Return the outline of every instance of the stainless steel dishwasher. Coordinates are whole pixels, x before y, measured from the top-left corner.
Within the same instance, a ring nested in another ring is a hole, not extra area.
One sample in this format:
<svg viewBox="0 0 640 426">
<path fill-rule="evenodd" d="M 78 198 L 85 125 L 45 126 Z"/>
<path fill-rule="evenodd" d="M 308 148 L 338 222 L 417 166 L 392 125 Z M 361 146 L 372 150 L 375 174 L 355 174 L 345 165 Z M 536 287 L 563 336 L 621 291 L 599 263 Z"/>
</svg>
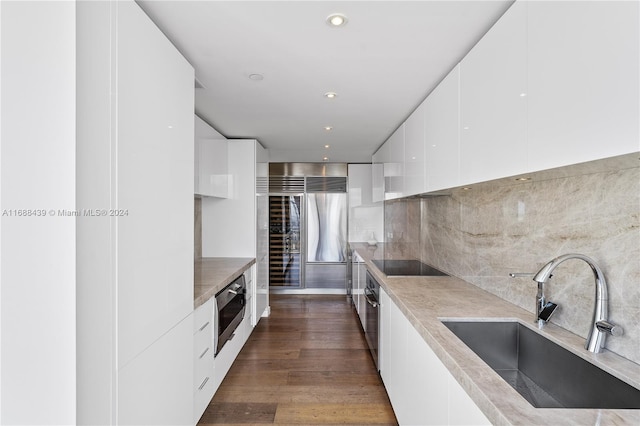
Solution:
<svg viewBox="0 0 640 426">
<path fill-rule="evenodd" d="M 369 348 L 377 370 L 379 371 L 379 358 L 378 354 L 379 342 L 379 284 L 367 270 L 366 277 L 366 286 L 364 290 L 364 296 L 366 300 L 365 328 L 364 326 L 365 335 Z"/>
</svg>

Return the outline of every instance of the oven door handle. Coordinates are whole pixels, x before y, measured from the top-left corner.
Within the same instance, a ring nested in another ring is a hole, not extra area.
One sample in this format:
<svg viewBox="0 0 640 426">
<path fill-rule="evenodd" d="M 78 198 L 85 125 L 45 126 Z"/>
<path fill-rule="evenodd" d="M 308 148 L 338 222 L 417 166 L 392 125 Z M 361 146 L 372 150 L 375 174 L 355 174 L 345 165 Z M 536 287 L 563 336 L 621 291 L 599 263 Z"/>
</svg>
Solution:
<svg viewBox="0 0 640 426">
<path fill-rule="evenodd" d="M 217 355 L 218 350 L 219 328 L 219 319 L 218 302 L 216 296 L 213 299 L 213 325 L 212 329 L 213 333 L 213 340 L 214 356 Z"/>
<path fill-rule="evenodd" d="M 372 299 L 371 298 L 369 293 L 372 291 L 367 288 L 365 288 L 364 295 L 366 300 L 371 306 L 375 308 L 378 307 L 378 302 Z"/>
</svg>

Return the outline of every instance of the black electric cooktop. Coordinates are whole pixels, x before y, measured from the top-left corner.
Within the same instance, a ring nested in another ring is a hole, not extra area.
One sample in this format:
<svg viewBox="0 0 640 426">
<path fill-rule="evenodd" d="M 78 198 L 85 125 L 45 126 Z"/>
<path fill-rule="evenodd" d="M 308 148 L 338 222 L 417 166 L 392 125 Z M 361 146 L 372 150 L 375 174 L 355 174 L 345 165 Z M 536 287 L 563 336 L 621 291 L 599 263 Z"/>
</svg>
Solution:
<svg viewBox="0 0 640 426">
<path fill-rule="evenodd" d="M 447 276 L 449 275 L 417 260 L 407 260 L 385 259 L 383 260 L 373 260 L 373 263 L 384 273 L 388 276 Z"/>
</svg>

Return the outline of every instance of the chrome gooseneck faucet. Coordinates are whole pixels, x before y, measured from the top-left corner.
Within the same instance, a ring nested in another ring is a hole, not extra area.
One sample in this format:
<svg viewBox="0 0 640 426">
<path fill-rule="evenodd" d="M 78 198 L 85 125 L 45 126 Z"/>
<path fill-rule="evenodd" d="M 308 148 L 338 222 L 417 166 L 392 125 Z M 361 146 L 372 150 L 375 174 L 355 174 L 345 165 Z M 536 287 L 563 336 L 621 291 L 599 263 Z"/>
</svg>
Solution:
<svg viewBox="0 0 640 426">
<path fill-rule="evenodd" d="M 608 311 L 608 297 L 606 280 L 601 270 L 591 258 L 581 254 L 565 254 L 552 260 L 542 267 L 532 279 L 538 283 L 537 318 L 540 320 L 541 311 L 544 307 L 545 302 L 544 297 L 543 286 L 551 277 L 552 272 L 563 262 L 570 259 L 579 259 L 584 261 L 589 265 L 593 272 L 595 280 L 595 305 L 591 330 L 586 342 L 585 347 L 589 352 L 599 353 L 604 346 L 606 334 L 610 334 L 615 336 L 619 336 L 623 334 L 622 328 L 607 321 Z"/>
</svg>

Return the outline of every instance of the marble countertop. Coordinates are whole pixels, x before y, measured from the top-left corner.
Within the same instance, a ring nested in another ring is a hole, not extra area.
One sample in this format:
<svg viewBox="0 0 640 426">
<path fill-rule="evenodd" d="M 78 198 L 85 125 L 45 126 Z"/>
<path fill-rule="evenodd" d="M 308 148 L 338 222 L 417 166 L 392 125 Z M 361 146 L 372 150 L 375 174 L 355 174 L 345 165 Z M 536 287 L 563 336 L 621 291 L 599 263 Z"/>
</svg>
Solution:
<svg viewBox="0 0 640 426">
<path fill-rule="evenodd" d="M 204 258 L 196 259 L 194 263 L 194 309 L 203 304 L 244 272 L 255 263 L 255 258 Z"/>
<path fill-rule="evenodd" d="M 455 277 L 387 277 L 370 261 L 385 258 L 400 258 L 382 243 L 375 247 L 357 243 L 350 245 L 364 261 L 369 270 L 439 358 L 491 422 L 496 425 L 545 425 L 561 423 L 565 425 L 640 425 L 640 410 L 584 409 L 557 409 L 533 407 L 447 328 L 442 324 L 441 319 L 507 319 L 521 322 L 568 350 L 635 387 L 640 388 L 640 366 L 607 350 L 597 355 L 584 350 L 585 339 L 551 323 L 540 330 L 534 325 L 532 313 Z"/>
</svg>

